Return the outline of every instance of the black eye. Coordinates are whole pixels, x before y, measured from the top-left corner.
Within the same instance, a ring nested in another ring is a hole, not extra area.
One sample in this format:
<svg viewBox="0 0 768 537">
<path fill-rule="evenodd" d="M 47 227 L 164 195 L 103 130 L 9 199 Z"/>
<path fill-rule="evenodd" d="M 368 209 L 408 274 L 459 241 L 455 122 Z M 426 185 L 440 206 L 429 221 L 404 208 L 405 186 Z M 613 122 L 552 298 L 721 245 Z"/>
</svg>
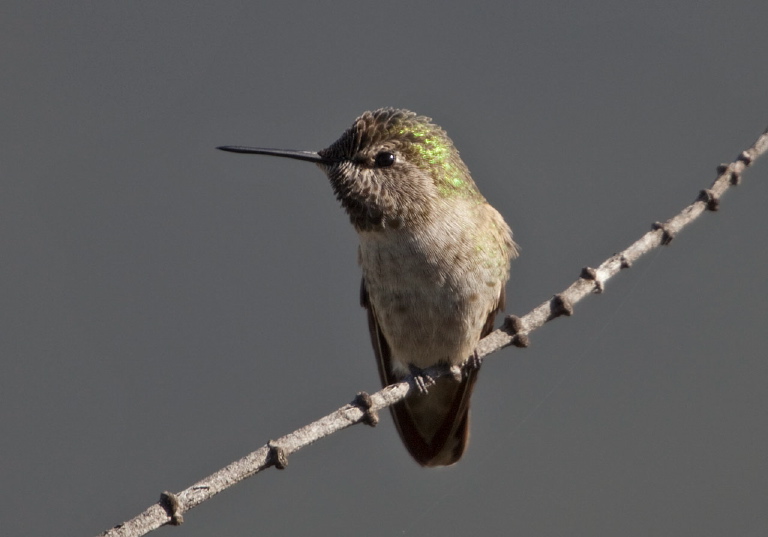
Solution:
<svg viewBox="0 0 768 537">
<path fill-rule="evenodd" d="M 394 164 L 396 159 L 394 154 L 390 152 L 384 151 L 380 151 L 375 157 L 375 163 L 376 167 L 389 167 Z"/>
</svg>

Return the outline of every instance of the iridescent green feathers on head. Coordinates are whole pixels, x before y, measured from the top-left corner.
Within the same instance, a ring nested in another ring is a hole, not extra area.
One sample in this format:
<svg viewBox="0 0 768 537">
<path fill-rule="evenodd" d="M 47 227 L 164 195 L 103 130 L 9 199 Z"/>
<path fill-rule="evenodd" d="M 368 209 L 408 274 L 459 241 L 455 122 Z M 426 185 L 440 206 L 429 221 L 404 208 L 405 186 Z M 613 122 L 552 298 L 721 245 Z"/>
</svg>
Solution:
<svg viewBox="0 0 768 537">
<path fill-rule="evenodd" d="M 385 214 L 391 211 L 412 213 L 417 207 L 401 207 L 399 202 L 415 203 L 429 201 L 424 197 L 455 198 L 470 199 L 480 203 L 484 201 L 452 142 L 445 132 L 428 118 L 403 109 L 384 108 L 362 114 L 339 139 L 318 154 L 339 163 L 326 168 L 334 189 L 357 227 L 362 229 L 385 225 L 388 218 L 394 223 L 405 214 Z M 425 189 L 423 185 L 407 183 L 414 180 L 414 167 L 430 178 L 433 188 Z M 381 154 L 391 154 L 393 163 L 381 164 Z M 359 214 L 364 206 L 368 208 L 366 215 Z"/>
</svg>

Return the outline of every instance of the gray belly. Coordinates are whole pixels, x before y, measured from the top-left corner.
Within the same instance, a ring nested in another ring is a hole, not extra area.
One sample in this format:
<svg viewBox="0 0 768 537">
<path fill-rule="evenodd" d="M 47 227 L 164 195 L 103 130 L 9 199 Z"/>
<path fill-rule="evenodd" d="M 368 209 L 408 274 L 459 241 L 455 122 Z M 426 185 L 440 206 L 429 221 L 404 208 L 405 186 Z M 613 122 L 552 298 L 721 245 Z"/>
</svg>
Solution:
<svg viewBox="0 0 768 537">
<path fill-rule="evenodd" d="M 380 236 L 367 240 L 361 237 L 360 261 L 370 301 L 382 332 L 390 347 L 394 367 L 404 374 L 409 364 L 422 368 L 439 363 L 460 364 L 469 356 L 479 340 L 480 334 L 488 316 L 496 308 L 502 284 L 498 271 L 478 263 L 468 262 L 468 256 L 451 250 L 451 244 L 441 248 L 424 248 L 422 242 L 416 244 L 401 237 Z"/>
</svg>

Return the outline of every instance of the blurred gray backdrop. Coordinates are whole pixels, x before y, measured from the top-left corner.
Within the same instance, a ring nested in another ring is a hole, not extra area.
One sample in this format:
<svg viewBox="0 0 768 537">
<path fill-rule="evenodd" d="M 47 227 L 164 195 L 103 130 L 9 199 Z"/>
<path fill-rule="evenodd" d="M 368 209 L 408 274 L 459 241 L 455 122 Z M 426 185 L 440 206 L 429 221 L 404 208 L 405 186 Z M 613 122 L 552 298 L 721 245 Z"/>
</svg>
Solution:
<svg viewBox="0 0 768 537">
<path fill-rule="evenodd" d="M 686 205 L 715 178 L 715 165 L 732 159 L 768 125 L 768 3 L 761 1 L 590 2 L 239 2 L 19 2 L 5 4 L 0 20 L 2 120 L 0 151 L 0 524 L 3 536 L 94 535 L 143 511 L 165 490 L 179 491 L 231 461 L 379 386 L 363 311 L 359 306 L 356 237 L 321 172 L 307 163 L 218 153 L 217 144 L 241 144 L 316 150 L 329 145 L 362 111 L 383 106 L 405 107 L 432 117 L 450 133 L 482 191 L 512 226 L 522 249 L 508 286 L 508 313 L 523 314 L 572 282 L 584 265 L 595 265 Z M 577 305 L 575 317 L 554 322 L 533 335 L 531 349 L 507 349 L 486 361 L 474 398 L 471 446 L 458 466 L 440 470 L 420 469 L 403 450 L 387 414 L 378 428 L 353 427 L 293 456 L 286 472 L 266 471 L 187 513 L 184 526 L 157 532 L 177 536 L 308 535 L 762 536 L 768 534 L 768 372 L 765 297 L 767 292 L 768 164 L 760 160 L 714 214 L 707 214 L 673 242 L 609 283 L 605 294 Z"/>
</svg>

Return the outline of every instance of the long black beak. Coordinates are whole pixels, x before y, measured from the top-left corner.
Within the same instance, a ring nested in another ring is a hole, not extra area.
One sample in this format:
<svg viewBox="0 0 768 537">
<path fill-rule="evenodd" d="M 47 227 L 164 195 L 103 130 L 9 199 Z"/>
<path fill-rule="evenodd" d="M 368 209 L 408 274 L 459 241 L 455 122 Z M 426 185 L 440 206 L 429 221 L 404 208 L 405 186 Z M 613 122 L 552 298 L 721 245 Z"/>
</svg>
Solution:
<svg viewBox="0 0 768 537">
<path fill-rule="evenodd" d="M 250 154 L 258 154 L 276 156 L 289 158 L 317 163 L 331 163 L 332 161 L 323 157 L 316 152 L 310 151 L 289 150 L 262 148 L 257 148 L 238 146 L 220 146 L 216 148 L 228 152 Z"/>
</svg>

